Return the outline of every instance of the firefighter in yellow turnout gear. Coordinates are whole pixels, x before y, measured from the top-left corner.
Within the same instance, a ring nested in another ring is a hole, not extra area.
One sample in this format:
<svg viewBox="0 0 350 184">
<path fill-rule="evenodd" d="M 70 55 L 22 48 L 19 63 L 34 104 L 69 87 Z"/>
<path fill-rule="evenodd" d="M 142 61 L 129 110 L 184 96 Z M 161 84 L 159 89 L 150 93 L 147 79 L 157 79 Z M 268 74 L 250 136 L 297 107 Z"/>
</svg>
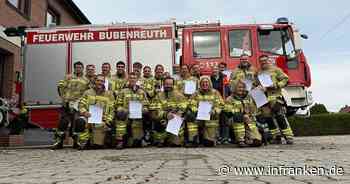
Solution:
<svg viewBox="0 0 350 184">
<path fill-rule="evenodd" d="M 207 76 L 201 76 L 199 82 L 199 90 L 191 97 L 186 115 L 187 123 L 188 135 L 188 139 L 189 143 L 196 144 L 196 140 L 199 134 L 202 138 L 202 143 L 206 146 L 215 146 L 217 139 L 217 129 L 219 125 L 219 116 L 222 109 L 224 105 L 223 99 L 218 91 L 212 88 L 211 79 Z M 199 109 L 199 105 L 204 103 L 210 104 L 211 108 L 209 112 L 210 114 L 210 120 L 198 120 L 197 114 Z"/>
<path fill-rule="evenodd" d="M 172 146 L 180 146 L 184 144 L 184 123 L 179 131 L 179 135 L 174 135 L 165 131 L 167 124 L 170 119 L 174 118 L 174 114 L 175 115 L 182 117 L 187 107 L 187 101 L 184 95 L 174 89 L 174 82 L 175 82 L 173 78 L 168 77 L 164 79 L 164 92 L 158 93 L 152 101 L 151 109 L 152 115 L 151 115 L 154 122 L 154 128 L 153 137 L 154 145 L 159 146 L 163 146 L 167 145 Z"/>
<path fill-rule="evenodd" d="M 191 76 L 189 69 L 187 65 L 183 65 L 181 68 L 181 79 L 176 81 L 176 84 L 175 89 L 176 89 L 180 92 L 184 94 L 186 98 L 192 97 L 190 96 L 194 94 L 186 94 L 185 91 L 185 85 L 187 81 L 193 81 L 196 85 L 196 91 L 198 87 L 198 79 L 195 77 Z"/>
<path fill-rule="evenodd" d="M 105 140 L 105 135 L 106 131 L 110 131 L 111 124 L 113 117 L 113 92 L 105 90 L 104 85 L 105 77 L 101 75 L 97 75 L 94 88 L 86 91 L 81 99 L 79 103 L 79 110 L 81 117 L 76 120 L 76 126 L 75 128 L 79 138 L 78 139 L 79 149 L 85 149 L 91 146 L 104 146 Z M 90 122 L 89 118 L 92 116 L 90 109 L 94 108 L 102 110 L 102 122 Z"/>
<path fill-rule="evenodd" d="M 282 92 L 281 93 L 282 88 L 286 86 L 288 82 L 288 76 L 279 68 L 273 65 L 267 56 L 263 55 L 264 56 L 260 56 L 259 61 L 261 66 L 261 70 L 258 75 L 262 74 L 266 74 L 270 76 L 273 82 L 273 86 L 266 87 L 260 86 L 260 88 L 264 90 L 267 96 L 269 103 L 262 107 L 261 110 L 262 112 L 260 118 L 259 116 L 260 121 L 267 123 L 269 127 L 270 131 L 272 135 L 272 143 L 281 143 L 281 139 L 280 130 L 282 135 L 286 140 L 286 144 L 293 144 L 293 133 L 288 121 L 286 117 L 286 108 L 285 103 L 283 99 Z M 276 125 L 275 120 L 277 122 L 278 128 Z"/>
<path fill-rule="evenodd" d="M 146 93 L 148 98 L 151 98 L 155 96 L 155 85 L 156 81 L 154 77 L 152 76 L 151 71 L 151 67 L 147 66 L 146 65 L 143 69 L 143 76 L 141 80 L 140 81 L 140 86 Z"/>
<path fill-rule="evenodd" d="M 122 61 L 118 61 L 116 65 L 117 70 L 116 74 L 111 77 L 112 85 L 112 90 L 114 91 L 118 91 L 126 87 L 127 87 L 127 75 L 125 69 L 126 64 Z"/>
<path fill-rule="evenodd" d="M 235 139 L 238 143 L 240 147 L 244 147 L 246 144 L 252 146 L 260 146 L 262 142 L 262 137 L 260 134 L 256 125 L 256 117 L 257 109 L 255 104 L 252 98 L 248 95 L 244 81 L 239 80 L 234 84 L 235 88 L 232 95 L 225 100 L 224 112 L 228 119 L 235 136 Z"/>
<path fill-rule="evenodd" d="M 77 61 L 74 65 L 74 75 L 67 75 L 64 80 L 60 80 L 58 83 L 58 93 L 62 100 L 62 111 L 60 117 L 59 124 L 55 134 L 55 142 L 53 146 L 54 149 L 59 149 L 63 148 L 63 142 L 65 138 L 65 132 L 70 125 L 70 136 L 72 136 L 74 141 L 74 147 L 77 147 L 77 138 L 74 134 L 73 131 L 75 125 L 74 124 L 75 119 L 79 116 L 78 109 L 78 105 L 79 101 L 83 94 L 89 87 L 89 81 L 85 79 L 83 75 L 83 71 L 84 67 L 83 63 Z"/>
<path fill-rule="evenodd" d="M 252 86 L 253 87 L 258 85 L 257 77 L 257 73 L 256 69 L 252 66 L 251 65 L 248 60 L 249 58 L 249 56 L 244 54 L 240 56 L 240 63 L 236 69 L 231 73 L 230 80 L 230 86 L 232 91 L 236 90 L 235 89 L 235 84 L 237 84 L 239 79 L 240 80 L 250 82 L 251 82 Z"/>
<path fill-rule="evenodd" d="M 136 147 L 142 146 L 142 140 L 144 133 L 143 131 L 142 116 L 147 112 L 148 108 L 149 102 L 144 91 L 137 85 L 137 75 L 133 72 L 129 74 L 128 87 L 123 89 L 117 93 L 115 102 L 116 120 L 115 124 L 116 128 L 116 136 L 117 148 L 123 148 L 125 144 Z M 137 110 L 130 108 L 132 104 L 136 104 L 139 108 L 141 105 L 141 117 L 130 117 L 131 113 L 130 110 Z"/>
</svg>

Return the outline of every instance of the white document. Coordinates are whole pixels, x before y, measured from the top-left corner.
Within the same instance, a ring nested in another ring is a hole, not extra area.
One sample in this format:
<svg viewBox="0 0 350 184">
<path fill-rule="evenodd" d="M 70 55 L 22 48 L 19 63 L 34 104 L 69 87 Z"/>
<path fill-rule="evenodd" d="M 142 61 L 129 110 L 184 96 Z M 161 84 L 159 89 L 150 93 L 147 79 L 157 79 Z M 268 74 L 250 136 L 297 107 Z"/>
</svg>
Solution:
<svg viewBox="0 0 350 184">
<path fill-rule="evenodd" d="M 109 81 L 106 77 L 104 85 L 105 86 L 105 90 L 108 91 L 109 89 Z"/>
<path fill-rule="evenodd" d="M 184 94 L 191 95 L 195 93 L 197 87 L 196 85 L 196 81 L 190 80 L 185 80 Z"/>
<path fill-rule="evenodd" d="M 230 77 L 232 72 L 228 70 L 224 70 L 222 73 L 226 75 L 228 77 Z"/>
<path fill-rule="evenodd" d="M 142 119 L 142 103 L 138 101 L 129 101 L 129 118 L 132 119 Z"/>
<path fill-rule="evenodd" d="M 258 75 L 258 77 L 260 84 L 264 87 L 269 87 L 273 86 L 273 82 L 270 74 L 266 73 L 262 73 Z"/>
<path fill-rule="evenodd" d="M 253 86 L 253 82 L 251 80 L 247 79 L 243 80 L 244 84 L 245 82 L 246 89 L 247 91 L 251 91 L 251 90 Z"/>
<path fill-rule="evenodd" d="M 174 118 L 168 121 L 167 128 L 166 126 L 166 131 L 175 135 L 178 135 L 182 124 L 183 122 L 183 118 L 179 117 L 181 116 L 175 115 L 174 114 Z"/>
<path fill-rule="evenodd" d="M 264 92 L 264 91 L 259 88 L 256 88 L 250 91 L 251 98 L 252 97 L 256 104 L 257 108 L 259 108 L 264 105 L 268 103 L 268 100 Z"/>
<path fill-rule="evenodd" d="M 89 108 L 89 112 L 91 116 L 88 119 L 88 123 L 97 124 L 102 124 L 103 118 L 102 120 L 103 116 L 103 108 L 101 106 L 95 105 L 90 105 Z"/>
<path fill-rule="evenodd" d="M 196 119 L 199 120 L 210 120 L 210 113 L 212 109 L 212 104 L 210 102 L 206 101 L 200 101 L 198 106 L 198 110 Z"/>
</svg>

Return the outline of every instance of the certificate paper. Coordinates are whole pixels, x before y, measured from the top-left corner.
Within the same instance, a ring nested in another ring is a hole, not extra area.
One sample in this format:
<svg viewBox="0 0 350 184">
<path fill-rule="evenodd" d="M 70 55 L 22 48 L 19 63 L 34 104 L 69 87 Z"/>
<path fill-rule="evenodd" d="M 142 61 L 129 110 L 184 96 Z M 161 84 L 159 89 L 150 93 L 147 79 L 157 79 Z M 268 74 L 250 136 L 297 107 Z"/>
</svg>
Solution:
<svg viewBox="0 0 350 184">
<path fill-rule="evenodd" d="M 269 87 L 273 86 L 273 82 L 270 74 L 264 73 L 262 73 L 258 75 L 258 77 L 260 84 L 264 87 Z"/>
<path fill-rule="evenodd" d="M 244 84 L 245 82 L 246 89 L 247 91 L 251 91 L 251 90 L 253 86 L 253 82 L 251 80 L 247 79 L 243 80 Z"/>
<path fill-rule="evenodd" d="M 268 103 L 268 100 L 266 96 L 265 95 L 264 91 L 259 88 L 256 88 L 250 91 L 251 98 L 252 97 L 256 104 L 257 108 L 259 108 L 264 105 Z"/>
<path fill-rule="evenodd" d="M 129 101 L 129 118 L 132 119 L 142 119 L 142 103 L 141 103 L 138 101 Z"/>
<path fill-rule="evenodd" d="M 195 93 L 196 89 L 196 82 L 192 80 L 185 80 L 184 94 L 191 95 Z"/>
<path fill-rule="evenodd" d="M 210 102 L 206 101 L 200 101 L 198 107 L 197 118 L 195 119 L 200 120 L 210 120 L 210 113 L 212 109 L 212 104 Z"/>
<path fill-rule="evenodd" d="M 183 122 L 183 118 L 179 117 L 181 116 L 175 115 L 174 114 L 174 118 L 168 121 L 167 128 L 166 126 L 166 131 L 175 135 L 178 135 L 182 124 Z"/>
<path fill-rule="evenodd" d="M 97 105 L 90 105 L 89 108 L 89 112 L 91 115 L 88 119 L 88 123 L 97 124 L 102 124 L 103 112 L 103 111 L 102 107 L 101 107 Z"/>
</svg>

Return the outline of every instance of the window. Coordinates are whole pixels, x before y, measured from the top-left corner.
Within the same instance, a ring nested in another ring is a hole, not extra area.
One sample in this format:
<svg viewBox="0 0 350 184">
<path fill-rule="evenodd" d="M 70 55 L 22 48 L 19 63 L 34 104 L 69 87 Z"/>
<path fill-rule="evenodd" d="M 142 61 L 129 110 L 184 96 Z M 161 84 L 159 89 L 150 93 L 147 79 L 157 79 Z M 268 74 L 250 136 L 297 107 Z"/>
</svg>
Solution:
<svg viewBox="0 0 350 184">
<path fill-rule="evenodd" d="M 252 54 L 251 42 L 251 38 L 250 31 L 248 30 L 233 30 L 229 32 L 229 46 L 230 56 L 233 57 L 239 57 L 243 54 L 247 54 L 249 56 L 253 55 Z"/>
<path fill-rule="evenodd" d="M 54 11 L 52 9 L 48 9 L 46 17 L 46 26 L 55 25 L 59 25 L 59 15 Z"/>
<path fill-rule="evenodd" d="M 261 51 L 269 52 L 274 54 L 283 55 L 290 55 L 294 53 L 295 52 L 294 45 L 291 38 L 290 34 L 289 34 L 287 29 L 279 29 L 277 30 L 259 30 L 259 44 Z"/>
<path fill-rule="evenodd" d="M 19 8 L 19 0 L 8 0 L 8 2 L 12 5 L 17 8 Z"/>
<path fill-rule="evenodd" d="M 220 32 L 194 32 L 193 35 L 193 57 L 198 58 L 216 58 L 221 57 L 221 53 Z"/>
<path fill-rule="evenodd" d="M 17 11 L 23 15 L 28 16 L 30 15 L 30 0 L 7 0 L 8 4 L 9 4 L 13 7 L 16 8 Z"/>
</svg>

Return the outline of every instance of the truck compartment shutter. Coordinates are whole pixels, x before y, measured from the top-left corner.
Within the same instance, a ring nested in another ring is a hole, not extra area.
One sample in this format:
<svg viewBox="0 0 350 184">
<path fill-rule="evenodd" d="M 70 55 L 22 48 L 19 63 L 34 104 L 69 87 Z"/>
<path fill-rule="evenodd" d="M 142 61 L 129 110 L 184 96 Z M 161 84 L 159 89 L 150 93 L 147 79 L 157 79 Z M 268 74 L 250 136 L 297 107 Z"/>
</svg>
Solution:
<svg viewBox="0 0 350 184">
<path fill-rule="evenodd" d="M 101 67 L 103 63 L 107 62 L 111 64 L 111 68 L 112 74 L 114 74 L 116 64 L 118 61 L 122 61 L 126 63 L 126 41 L 100 41 L 98 42 L 78 42 L 72 43 L 72 65 L 77 61 L 81 61 L 85 66 L 89 64 L 94 64 L 96 67 L 96 72 L 97 74 L 101 73 Z"/>
<path fill-rule="evenodd" d="M 57 82 L 64 78 L 66 72 L 67 54 L 67 46 L 66 42 L 61 44 L 49 44 L 27 45 L 26 48 L 25 60 L 24 85 L 24 101 L 27 105 L 38 104 L 60 104 L 60 99 L 57 90 Z"/>
<path fill-rule="evenodd" d="M 172 39 L 166 39 L 164 40 L 139 40 L 131 41 L 131 63 L 137 62 L 141 62 L 144 66 L 148 65 L 152 68 L 152 72 L 154 72 L 154 69 L 157 64 L 162 64 L 164 67 L 165 71 L 170 72 L 168 73 L 172 74 L 172 70 L 173 60 L 175 59 L 173 53 L 173 43 Z"/>
</svg>

